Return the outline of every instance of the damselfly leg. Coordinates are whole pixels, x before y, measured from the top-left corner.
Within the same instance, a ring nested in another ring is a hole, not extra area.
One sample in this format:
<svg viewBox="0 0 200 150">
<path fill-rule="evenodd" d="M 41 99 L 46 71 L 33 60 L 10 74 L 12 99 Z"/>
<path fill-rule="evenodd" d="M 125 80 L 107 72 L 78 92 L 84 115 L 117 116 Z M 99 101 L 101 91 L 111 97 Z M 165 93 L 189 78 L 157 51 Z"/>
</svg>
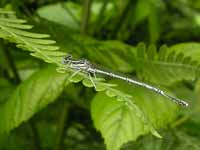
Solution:
<svg viewBox="0 0 200 150">
<path fill-rule="evenodd" d="M 90 68 L 90 63 L 85 59 L 77 60 L 73 60 L 71 55 L 66 56 L 64 59 L 63 57 L 62 63 L 67 65 L 65 66 L 70 68 L 78 71 L 76 71 L 70 76 L 70 80 L 72 78 L 80 72 L 84 72 L 88 74 L 90 80 L 95 89 L 96 89 L 96 85 L 92 78 L 91 73 L 91 72 L 86 71 Z M 96 76 L 95 72 L 92 72 L 92 73 L 95 78 L 96 80 Z"/>
<path fill-rule="evenodd" d="M 95 89 L 96 89 L 96 85 L 92 78 L 90 73 L 88 73 L 89 77 L 89 78 Z"/>
</svg>

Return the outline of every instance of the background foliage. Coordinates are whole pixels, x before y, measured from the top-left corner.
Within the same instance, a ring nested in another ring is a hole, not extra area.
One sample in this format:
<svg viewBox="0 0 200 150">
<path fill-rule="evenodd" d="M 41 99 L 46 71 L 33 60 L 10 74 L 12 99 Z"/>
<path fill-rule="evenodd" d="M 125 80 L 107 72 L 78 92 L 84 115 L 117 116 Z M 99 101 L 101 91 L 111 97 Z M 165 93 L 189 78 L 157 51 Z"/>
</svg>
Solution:
<svg viewBox="0 0 200 150">
<path fill-rule="evenodd" d="M 199 117 L 200 109 L 200 83 L 199 79 L 200 53 L 199 35 L 200 31 L 200 2 L 196 0 L 176 0 L 172 1 L 156 0 L 68 0 L 64 1 L 58 0 L 0 0 L 0 7 L 0 117 L 0 149 L 5 150 L 17 149 L 50 150 L 72 149 L 79 150 L 99 149 L 116 150 L 120 149 L 127 150 L 137 149 L 142 150 L 189 150 L 200 150 L 199 137 L 200 121 Z M 155 93 L 120 81 L 101 76 L 94 80 L 97 87 L 96 90 L 86 74 L 80 73 L 73 77 L 70 77 L 75 71 L 65 67 L 61 62 L 62 58 L 68 54 L 72 54 L 76 59 L 86 58 L 93 63 L 117 72 L 123 73 L 161 88 L 174 95 L 187 101 L 190 105 L 189 109 L 182 108 Z"/>
</svg>

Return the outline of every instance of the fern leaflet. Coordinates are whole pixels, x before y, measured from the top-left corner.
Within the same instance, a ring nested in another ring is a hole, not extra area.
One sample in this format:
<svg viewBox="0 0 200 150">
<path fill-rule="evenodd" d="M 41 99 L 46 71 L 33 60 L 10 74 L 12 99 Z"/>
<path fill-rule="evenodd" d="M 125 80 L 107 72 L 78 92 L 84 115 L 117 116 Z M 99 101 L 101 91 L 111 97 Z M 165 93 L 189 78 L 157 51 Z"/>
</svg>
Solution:
<svg viewBox="0 0 200 150">
<path fill-rule="evenodd" d="M 170 85 L 176 82 L 184 80 L 193 80 L 197 77 L 200 70 L 199 69 L 199 64 L 197 61 L 193 61 L 191 57 L 185 57 L 183 53 L 179 52 L 180 53 L 170 52 L 169 52 L 167 47 L 165 45 L 160 48 L 159 52 L 157 52 L 156 48 L 153 44 L 146 49 L 144 44 L 139 44 L 137 48 L 136 57 L 136 71 L 139 77 L 151 82 L 154 83 L 166 85 Z"/>
</svg>

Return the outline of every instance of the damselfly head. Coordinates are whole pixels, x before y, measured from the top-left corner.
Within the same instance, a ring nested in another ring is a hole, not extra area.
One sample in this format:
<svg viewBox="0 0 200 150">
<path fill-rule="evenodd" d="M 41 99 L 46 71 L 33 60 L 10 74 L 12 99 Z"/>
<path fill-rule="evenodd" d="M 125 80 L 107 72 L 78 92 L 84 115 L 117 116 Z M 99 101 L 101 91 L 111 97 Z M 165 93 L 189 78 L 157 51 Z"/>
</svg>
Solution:
<svg viewBox="0 0 200 150">
<path fill-rule="evenodd" d="M 72 56 L 70 55 L 68 55 L 62 59 L 62 64 L 69 64 L 72 60 Z"/>
</svg>

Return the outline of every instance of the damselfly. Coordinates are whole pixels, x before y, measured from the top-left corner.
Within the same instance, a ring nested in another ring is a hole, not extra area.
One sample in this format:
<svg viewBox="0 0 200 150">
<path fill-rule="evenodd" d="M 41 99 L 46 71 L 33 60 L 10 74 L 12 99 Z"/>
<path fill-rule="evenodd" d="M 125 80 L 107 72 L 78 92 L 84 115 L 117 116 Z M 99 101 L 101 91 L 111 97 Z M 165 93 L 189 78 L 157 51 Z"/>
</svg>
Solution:
<svg viewBox="0 0 200 150">
<path fill-rule="evenodd" d="M 91 76 L 92 73 L 96 78 L 96 74 L 100 74 L 112 77 L 118 79 L 123 80 L 129 83 L 140 86 L 155 92 L 167 98 L 173 102 L 179 105 L 187 107 L 188 105 L 188 103 L 182 100 L 168 94 L 162 90 L 160 90 L 160 89 L 150 85 L 143 82 L 138 81 L 127 77 L 125 76 L 110 72 L 111 71 L 106 71 L 102 69 L 100 69 L 91 64 L 88 60 L 84 59 L 77 60 L 73 59 L 71 55 L 69 55 L 64 58 L 63 57 L 62 63 L 68 65 L 69 68 L 76 70 L 76 71 L 72 76 L 76 75 L 79 72 L 83 72 L 88 74 L 91 81 L 94 87 L 96 88 L 95 84 Z"/>
</svg>

